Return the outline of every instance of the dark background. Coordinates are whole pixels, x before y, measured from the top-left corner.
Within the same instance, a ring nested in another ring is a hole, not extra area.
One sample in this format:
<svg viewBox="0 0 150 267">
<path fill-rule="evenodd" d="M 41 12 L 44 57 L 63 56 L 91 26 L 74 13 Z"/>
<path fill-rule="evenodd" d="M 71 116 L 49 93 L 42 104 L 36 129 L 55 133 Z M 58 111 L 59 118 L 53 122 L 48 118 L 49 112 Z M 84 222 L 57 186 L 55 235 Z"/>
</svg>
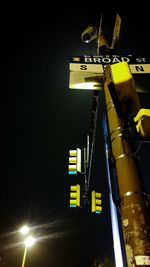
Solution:
<svg viewBox="0 0 150 267">
<path fill-rule="evenodd" d="M 100 103 L 98 117 L 100 124 L 97 130 L 95 150 L 90 187 L 102 192 L 103 202 L 103 211 L 100 216 L 96 216 L 83 209 L 78 210 L 69 208 L 69 186 L 79 179 L 68 176 L 68 151 L 77 147 L 83 148 L 86 144 L 86 136 L 89 130 L 92 105 L 92 91 L 69 90 L 69 60 L 70 56 L 96 54 L 96 47 L 94 43 L 88 45 L 81 42 L 81 33 L 89 24 L 99 20 L 101 12 L 105 14 L 106 25 L 110 31 L 113 26 L 112 22 L 117 12 L 121 15 L 122 21 L 118 50 L 119 54 L 132 54 L 149 57 L 150 40 L 149 35 L 149 13 L 146 7 L 133 10 L 126 8 L 119 9 L 105 8 L 100 5 L 84 7 L 72 6 L 69 10 L 62 6 L 57 7 L 54 4 L 53 8 L 40 8 L 36 9 L 24 7 L 15 10 L 7 7 L 1 9 L 1 102 L 1 134 L 1 172 L 0 195 L 0 243 L 2 259 L 1 265 L 7 267 L 20 266 L 23 254 L 23 245 L 17 243 L 22 240 L 17 231 L 24 222 L 31 226 L 35 235 L 40 239 L 34 247 L 27 254 L 27 266 L 45 267 L 50 266 L 90 266 L 95 258 L 109 256 L 114 262 L 108 195 L 108 189 L 104 155 L 104 147 L 101 124 L 101 116 L 103 112 L 103 103 Z M 142 172 L 146 189 L 150 194 L 149 165 L 149 144 L 143 144 L 140 150 Z M 146 109 L 150 107 L 150 95 L 140 94 L 141 103 Z M 146 86 L 149 90 L 148 78 Z M 145 79 L 141 78 L 143 83 Z"/>
</svg>

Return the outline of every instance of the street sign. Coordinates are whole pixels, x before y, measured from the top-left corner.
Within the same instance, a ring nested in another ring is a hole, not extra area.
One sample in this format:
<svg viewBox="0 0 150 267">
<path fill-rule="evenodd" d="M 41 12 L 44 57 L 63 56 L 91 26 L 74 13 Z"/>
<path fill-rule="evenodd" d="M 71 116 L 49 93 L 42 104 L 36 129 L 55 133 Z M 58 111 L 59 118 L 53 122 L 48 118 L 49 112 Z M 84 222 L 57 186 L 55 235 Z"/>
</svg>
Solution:
<svg viewBox="0 0 150 267">
<path fill-rule="evenodd" d="M 150 73 L 150 58 L 146 57 L 138 57 L 131 55 L 119 56 L 121 55 L 101 55 L 97 56 L 76 56 L 71 58 L 70 61 L 70 71 L 84 71 L 98 73 L 103 73 L 106 66 L 106 65 L 111 64 L 113 64 L 125 61 L 126 63 L 127 61 L 129 65 L 132 73 L 135 74 L 137 74 Z"/>
<path fill-rule="evenodd" d="M 69 88 L 72 89 L 82 89 L 99 90 L 103 89 L 103 74 L 105 69 L 108 64 L 113 64 L 121 62 L 128 62 L 131 71 L 133 75 L 135 75 L 150 74 L 150 58 L 144 56 L 122 55 L 101 55 L 97 56 L 77 56 L 71 57 L 70 62 L 69 68 L 70 68 Z"/>
<path fill-rule="evenodd" d="M 102 90 L 103 88 L 103 75 L 98 72 L 99 73 L 95 73 L 87 71 L 70 71 L 69 88 L 72 89 L 83 89 L 98 90 Z"/>
</svg>

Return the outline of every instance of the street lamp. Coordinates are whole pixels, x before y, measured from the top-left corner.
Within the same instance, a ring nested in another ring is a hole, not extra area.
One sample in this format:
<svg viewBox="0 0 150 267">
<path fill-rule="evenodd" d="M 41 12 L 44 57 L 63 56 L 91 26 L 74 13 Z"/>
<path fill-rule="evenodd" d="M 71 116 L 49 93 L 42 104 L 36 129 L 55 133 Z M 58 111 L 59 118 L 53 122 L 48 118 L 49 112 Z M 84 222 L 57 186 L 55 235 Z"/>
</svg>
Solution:
<svg viewBox="0 0 150 267">
<path fill-rule="evenodd" d="M 27 237 L 24 241 L 24 243 L 25 247 L 23 256 L 22 263 L 21 267 L 24 267 L 25 265 L 26 258 L 27 254 L 27 251 L 29 247 L 33 246 L 36 240 L 33 236 L 32 237 L 31 235 Z"/>
<path fill-rule="evenodd" d="M 27 225 L 25 225 L 21 227 L 19 231 L 22 235 L 27 235 L 29 233 L 30 229 Z"/>
<path fill-rule="evenodd" d="M 24 240 L 23 244 L 24 242 L 25 247 L 23 256 L 22 263 L 21 267 L 24 267 L 25 265 L 26 257 L 27 253 L 27 249 L 32 246 L 33 246 L 36 240 L 33 236 L 29 236 Z"/>
<path fill-rule="evenodd" d="M 23 256 L 22 263 L 21 267 L 24 267 L 25 266 L 27 251 L 29 247 L 33 246 L 36 240 L 31 234 L 29 237 L 28 233 L 29 233 L 31 229 L 26 225 L 25 225 L 21 227 L 19 231 L 21 234 L 21 235 L 25 235 L 27 236 L 23 242 L 25 246 Z"/>
</svg>

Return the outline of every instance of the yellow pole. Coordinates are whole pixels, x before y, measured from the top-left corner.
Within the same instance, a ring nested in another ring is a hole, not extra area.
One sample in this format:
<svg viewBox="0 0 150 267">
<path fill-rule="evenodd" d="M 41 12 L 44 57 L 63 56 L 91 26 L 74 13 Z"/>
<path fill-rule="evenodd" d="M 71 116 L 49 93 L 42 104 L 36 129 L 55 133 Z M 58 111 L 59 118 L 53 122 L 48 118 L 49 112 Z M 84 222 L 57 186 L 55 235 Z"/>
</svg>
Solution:
<svg viewBox="0 0 150 267">
<path fill-rule="evenodd" d="M 134 145 L 134 141 L 127 137 L 123 136 L 123 127 L 124 123 L 123 119 L 119 117 L 116 111 L 115 106 L 111 97 L 108 86 L 110 81 L 109 80 L 109 70 L 106 69 L 106 74 L 104 84 L 104 88 L 107 111 L 108 122 L 111 144 L 113 158 L 114 160 L 116 173 L 120 198 L 120 209 L 122 226 L 125 246 L 128 267 L 143 266 L 150 266 L 150 208 L 148 200 L 146 195 L 144 191 L 144 187 L 143 182 L 141 178 L 139 167 L 135 157 Z"/>
<path fill-rule="evenodd" d="M 24 267 L 25 265 L 26 258 L 27 252 L 27 246 L 25 246 L 24 252 L 23 256 L 22 263 L 21 267 Z"/>
</svg>

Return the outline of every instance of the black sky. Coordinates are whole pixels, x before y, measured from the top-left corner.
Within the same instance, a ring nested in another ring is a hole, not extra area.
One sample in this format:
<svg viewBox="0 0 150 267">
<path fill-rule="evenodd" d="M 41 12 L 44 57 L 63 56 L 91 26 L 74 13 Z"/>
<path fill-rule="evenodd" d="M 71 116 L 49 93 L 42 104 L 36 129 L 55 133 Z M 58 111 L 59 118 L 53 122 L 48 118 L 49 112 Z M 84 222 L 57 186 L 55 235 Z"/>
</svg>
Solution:
<svg viewBox="0 0 150 267">
<path fill-rule="evenodd" d="M 103 139 L 97 137 L 96 146 L 97 157 L 95 159 L 92 173 L 91 184 L 101 191 L 103 196 L 103 212 L 101 216 L 93 216 L 85 210 L 73 210 L 69 208 L 69 186 L 74 178 L 70 178 L 67 172 L 68 158 L 68 150 L 74 148 L 78 145 L 82 148 L 86 145 L 86 136 L 89 130 L 92 104 L 92 91 L 69 91 L 69 57 L 77 55 L 90 55 L 96 52 L 95 46 L 83 44 L 80 37 L 83 30 L 102 13 L 93 7 L 79 8 L 67 10 L 55 7 L 32 10 L 22 8 L 19 12 L 6 9 L 2 9 L 1 24 L 1 73 L 2 109 L 1 130 L 2 134 L 1 143 L 1 175 L 0 198 L 1 217 L 0 228 L 0 246 L 2 250 L 2 266 L 20 266 L 23 252 L 23 246 L 8 247 L 21 240 L 17 232 L 9 235 L 3 234 L 16 231 L 24 222 L 29 223 L 34 228 L 35 235 L 47 237 L 36 244 L 28 254 L 28 266 L 44 267 L 73 266 L 89 267 L 96 256 L 108 256 L 113 259 L 113 252 L 106 172 L 105 168 Z M 150 40 L 149 35 L 149 14 L 146 8 L 135 12 L 121 9 L 122 22 L 118 52 L 126 54 L 149 55 Z M 141 164 L 147 190 L 150 194 L 150 184 L 148 179 L 149 167 L 148 156 L 149 144 L 141 146 Z M 150 106 L 149 96 L 141 95 L 142 105 Z M 116 14 L 112 9 L 105 11 L 105 17 Z M 102 113 L 102 106 L 100 106 L 99 115 L 99 121 Z M 101 126 L 96 135 L 101 136 Z"/>
</svg>

